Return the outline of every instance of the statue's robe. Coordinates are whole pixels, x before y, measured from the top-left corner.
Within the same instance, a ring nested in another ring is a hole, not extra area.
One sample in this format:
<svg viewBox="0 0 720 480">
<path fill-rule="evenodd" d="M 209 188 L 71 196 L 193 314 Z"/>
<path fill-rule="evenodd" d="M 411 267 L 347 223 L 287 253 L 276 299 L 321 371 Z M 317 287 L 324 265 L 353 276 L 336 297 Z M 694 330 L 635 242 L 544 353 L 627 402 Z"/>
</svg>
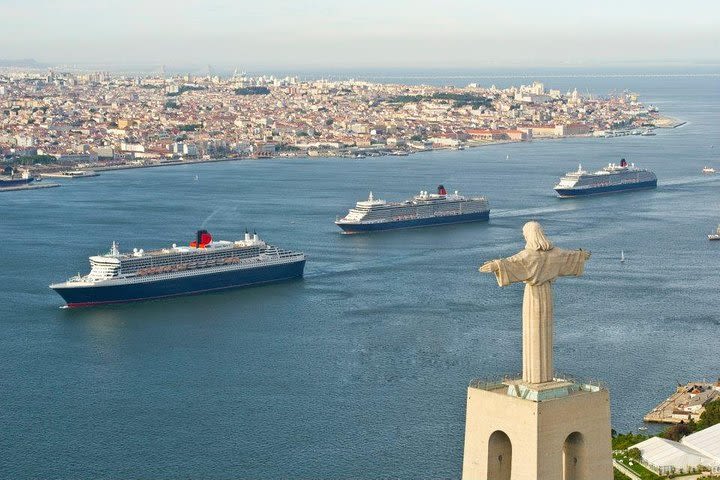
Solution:
<svg viewBox="0 0 720 480">
<path fill-rule="evenodd" d="M 553 380 L 553 302 L 552 283 L 558 276 L 578 276 L 583 274 L 586 253 L 579 250 L 567 250 L 553 248 L 547 251 L 526 249 L 508 258 L 493 260 L 497 268 L 495 272 L 499 286 L 505 286 L 518 282 L 525 282 L 523 305 L 523 380 L 528 383 L 545 383 Z"/>
</svg>

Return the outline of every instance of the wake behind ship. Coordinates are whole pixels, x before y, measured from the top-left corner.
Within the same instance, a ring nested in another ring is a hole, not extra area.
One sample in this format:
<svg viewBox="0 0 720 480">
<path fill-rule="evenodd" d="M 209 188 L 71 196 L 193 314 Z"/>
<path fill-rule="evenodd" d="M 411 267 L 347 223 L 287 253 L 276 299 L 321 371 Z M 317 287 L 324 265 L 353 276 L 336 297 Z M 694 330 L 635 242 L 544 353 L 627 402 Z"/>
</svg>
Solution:
<svg viewBox="0 0 720 480">
<path fill-rule="evenodd" d="M 554 189 L 561 198 L 620 192 L 632 190 L 657 188 L 657 177 L 653 172 L 646 169 L 637 168 L 634 163 L 629 166 L 623 157 L 619 165 L 611 163 L 601 170 L 591 173 L 583 170 L 581 165 L 576 172 L 568 172 L 559 182 Z"/>
<path fill-rule="evenodd" d="M 206 230 L 197 231 L 197 238 L 187 246 L 176 246 L 147 252 L 135 249 L 130 253 L 121 253 L 114 242 L 109 254 L 90 257 L 91 271 L 87 275 L 74 277 L 65 282 L 50 285 L 66 302 L 68 307 L 73 307 L 130 302 L 206 292 L 274 282 L 302 277 L 306 258 L 303 253 L 288 251 L 265 243 L 255 234 L 246 233 L 243 241 L 214 241 Z"/>
<path fill-rule="evenodd" d="M 350 209 L 347 215 L 334 222 L 347 233 L 355 233 L 393 229 L 408 228 L 457 223 L 462 223 L 488 220 L 490 211 L 488 202 L 485 197 L 467 197 L 459 195 L 457 191 L 449 195 L 441 184 L 435 195 L 423 190 L 411 199 L 403 202 L 388 202 L 374 198 L 371 191 L 368 200 L 358 202 L 354 208 Z"/>
</svg>

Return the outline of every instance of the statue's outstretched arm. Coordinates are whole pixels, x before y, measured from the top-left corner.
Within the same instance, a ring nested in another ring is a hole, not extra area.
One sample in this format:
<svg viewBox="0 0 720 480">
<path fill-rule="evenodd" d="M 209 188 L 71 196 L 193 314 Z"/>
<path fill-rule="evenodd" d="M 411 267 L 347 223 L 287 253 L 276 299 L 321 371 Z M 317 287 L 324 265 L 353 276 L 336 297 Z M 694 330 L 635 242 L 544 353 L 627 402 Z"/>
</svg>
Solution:
<svg viewBox="0 0 720 480">
<path fill-rule="evenodd" d="M 480 272 L 487 273 L 494 273 L 498 271 L 499 267 L 496 261 L 492 260 L 484 263 L 479 269 Z"/>
</svg>

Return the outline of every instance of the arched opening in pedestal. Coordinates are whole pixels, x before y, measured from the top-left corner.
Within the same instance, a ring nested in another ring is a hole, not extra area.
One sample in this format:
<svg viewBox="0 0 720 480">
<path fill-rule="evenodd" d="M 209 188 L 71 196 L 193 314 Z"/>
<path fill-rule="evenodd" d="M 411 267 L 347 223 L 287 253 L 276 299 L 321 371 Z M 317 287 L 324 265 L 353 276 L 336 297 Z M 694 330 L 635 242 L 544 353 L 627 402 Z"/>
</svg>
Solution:
<svg viewBox="0 0 720 480">
<path fill-rule="evenodd" d="M 509 436 L 504 432 L 499 430 L 492 433 L 489 438 L 488 445 L 488 463 L 487 480 L 511 480 L 512 454 L 512 446 Z"/>
<path fill-rule="evenodd" d="M 587 465 L 584 440 L 582 434 L 578 432 L 573 432 L 565 440 L 563 448 L 563 480 L 589 480 L 587 472 Z"/>
</svg>

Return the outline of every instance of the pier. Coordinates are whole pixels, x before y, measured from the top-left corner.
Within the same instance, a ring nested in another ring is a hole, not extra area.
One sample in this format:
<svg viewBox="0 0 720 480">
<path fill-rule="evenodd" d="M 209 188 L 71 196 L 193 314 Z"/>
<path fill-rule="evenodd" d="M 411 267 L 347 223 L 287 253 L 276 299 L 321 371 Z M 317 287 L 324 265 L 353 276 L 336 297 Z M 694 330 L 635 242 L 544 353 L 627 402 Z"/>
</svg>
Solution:
<svg viewBox="0 0 720 480">
<path fill-rule="evenodd" d="M 10 191 L 27 190 L 39 189 L 48 188 L 59 187 L 62 185 L 55 183 L 39 183 L 37 184 L 30 184 L 8 187 L 4 187 L 0 188 L 0 192 Z"/>
<path fill-rule="evenodd" d="M 643 417 L 644 422 L 675 424 L 692 420 L 697 421 L 704 410 L 704 406 L 711 401 L 716 400 L 720 401 L 720 379 L 716 383 L 704 382 L 691 382 L 683 386 L 678 386 L 675 392 Z"/>
</svg>

